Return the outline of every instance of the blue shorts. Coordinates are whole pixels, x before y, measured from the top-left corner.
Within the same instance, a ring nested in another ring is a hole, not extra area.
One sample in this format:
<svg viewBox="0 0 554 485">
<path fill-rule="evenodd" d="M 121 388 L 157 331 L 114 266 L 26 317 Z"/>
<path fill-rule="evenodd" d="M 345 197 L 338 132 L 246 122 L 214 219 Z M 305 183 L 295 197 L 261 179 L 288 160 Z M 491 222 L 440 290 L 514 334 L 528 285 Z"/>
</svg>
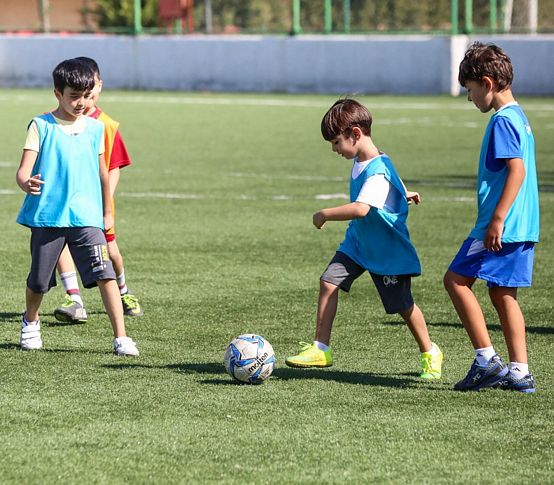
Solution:
<svg viewBox="0 0 554 485">
<path fill-rule="evenodd" d="M 482 241 L 472 238 L 468 238 L 464 242 L 449 268 L 453 272 L 471 278 L 477 278 L 487 281 L 488 288 L 497 287 L 531 287 L 535 243 L 529 242 L 503 243 L 500 251 L 496 252 L 485 249 Z"/>
</svg>

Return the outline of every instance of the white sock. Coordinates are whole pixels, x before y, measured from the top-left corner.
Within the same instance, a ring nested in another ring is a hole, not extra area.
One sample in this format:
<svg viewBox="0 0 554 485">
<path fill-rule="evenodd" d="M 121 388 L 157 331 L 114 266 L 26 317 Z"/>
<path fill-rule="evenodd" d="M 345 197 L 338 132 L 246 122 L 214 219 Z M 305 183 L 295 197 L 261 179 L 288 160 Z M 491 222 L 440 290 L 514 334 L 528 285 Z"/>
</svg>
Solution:
<svg viewBox="0 0 554 485">
<path fill-rule="evenodd" d="M 25 315 L 23 315 L 23 320 L 24 326 L 31 325 L 35 325 L 39 323 L 39 320 L 33 321 L 29 321 L 27 320 Z"/>
<path fill-rule="evenodd" d="M 75 271 L 60 273 L 61 282 L 66 292 L 70 297 L 74 301 L 78 303 L 83 307 L 83 301 L 80 295 L 80 291 L 78 283 L 77 275 Z"/>
<path fill-rule="evenodd" d="M 512 375 L 517 379 L 520 379 L 524 377 L 529 374 L 529 369 L 528 364 L 523 363 L 511 362 L 509 364 L 509 370 Z"/>
<path fill-rule="evenodd" d="M 475 355 L 477 362 L 479 366 L 485 366 L 496 353 L 493 347 L 491 346 L 489 347 L 482 348 L 478 349 L 475 349 Z"/>
<path fill-rule="evenodd" d="M 436 344 L 432 342 L 432 344 L 431 349 L 426 352 L 429 353 L 433 355 L 437 355 L 439 353 L 439 349 L 437 345 Z"/>
<path fill-rule="evenodd" d="M 128 293 L 128 288 L 126 284 L 125 277 L 125 273 L 126 272 L 122 271 L 121 274 L 116 276 L 116 278 L 119 289 L 121 295 Z"/>
<path fill-rule="evenodd" d="M 328 346 L 323 343 L 318 341 L 314 341 L 315 346 L 319 349 L 323 351 L 325 351 L 329 350 L 329 346 Z"/>
</svg>

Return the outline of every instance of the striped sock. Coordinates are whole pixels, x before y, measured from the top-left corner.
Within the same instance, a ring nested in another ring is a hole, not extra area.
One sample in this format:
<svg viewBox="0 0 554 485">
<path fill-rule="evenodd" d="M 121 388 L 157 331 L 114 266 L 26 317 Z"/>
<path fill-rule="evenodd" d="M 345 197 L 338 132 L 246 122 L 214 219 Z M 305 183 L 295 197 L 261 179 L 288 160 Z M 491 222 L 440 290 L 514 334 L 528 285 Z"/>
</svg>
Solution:
<svg viewBox="0 0 554 485">
<path fill-rule="evenodd" d="M 125 272 L 123 271 L 122 270 L 121 274 L 116 276 L 116 278 L 120 293 L 122 295 L 123 295 L 129 292 L 125 279 Z"/>
<path fill-rule="evenodd" d="M 78 282 L 77 275 L 75 271 L 65 272 L 60 274 L 60 277 L 65 290 L 72 300 L 78 303 L 83 307 L 83 301 L 81 297 Z"/>
</svg>

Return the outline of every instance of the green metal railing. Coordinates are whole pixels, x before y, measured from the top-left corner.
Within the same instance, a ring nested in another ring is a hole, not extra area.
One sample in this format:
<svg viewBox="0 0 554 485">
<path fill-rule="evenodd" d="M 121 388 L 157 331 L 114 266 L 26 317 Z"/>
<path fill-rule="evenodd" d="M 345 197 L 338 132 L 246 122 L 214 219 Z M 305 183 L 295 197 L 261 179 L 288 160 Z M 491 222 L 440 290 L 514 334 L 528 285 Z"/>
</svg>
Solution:
<svg viewBox="0 0 554 485">
<path fill-rule="evenodd" d="M 469 34 L 474 33 L 473 14 L 473 0 L 464 0 L 463 20 L 464 18 L 463 29 L 460 29 L 460 11 L 459 0 L 451 0 L 451 27 L 450 34 L 455 35 L 462 33 Z M 501 5 L 501 11 L 503 11 L 505 0 L 489 0 L 489 33 L 499 33 L 498 22 L 498 1 Z M 298 35 L 303 33 L 301 23 L 301 0 L 292 0 L 292 24 L 291 35 Z M 324 0 L 324 33 L 328 34 L 333 32 L 333 17 L 332 0 Z M 343 33 L 350 33 L 351 5 L 350 0 L 343 0 Z"/>
<path fill-rule="evenodd" d="M 542 15 L 537 15 L 539 0 L 534 0 L 534 14 L 529 6 L 529 22 L 527 26 L 514 27 L 512 20 L 513 4 L 508 0 L 490 0 L 477 2 L 473 0 L 450 0 L 449 4 L 441 4 L 440 18 L 434 17 L 428 22 L 422 17 L 412 24 L 402 21 L 398 23 L 384 15 L 380 23 L 370 21 L 371 25 L 360 26 L 359 15 L 352 16 L 352 0 L 288 0 L 292 14 L 289 26 L 286 17 L 276 32 L 298 35 L 308 32 L 318 32 L 326 34 L 339 33 L 386 33 L 391 34 L 422 33 L 448 35 L 483 33 L 495 34 L 501 32 L 537 33 L 537 19 L 543 20 L 542 32 L 550 32 L 554 30 L 554 0 L 541 0 Z M 125 26 L 103 26 L 99 30 L 110 33 L 129 33 L 135 35 L 148 34 L 185 33 L 181 20 L 176 18 L 173 28 L 152 26 L 152 12 L 149 13 L 146 27 L 143 22 L 143 0 L 132 0 L 132 18 L 126 17 Z M 49 12 L 52 8 L 52 0 L 38 0 L 40 24 L 40 32 L 58 31 L 59 27 L 53 29 L 49 20 Z M 212 33 L 211 0 L 198 0 L 197 7 L 205 9 L 205 33 Z M 255 26 L 240 26 L 240 32 L 251 33 L 259 33 Z M 366 3 L 378 11 L 386 11 L 379 7 L 381 0 Z M 93 31 L 87 20 L 85 20 L 86 32 Z M 0 26 L 0 31 L 8 31 L 10 26 Z M 535 19 L 535 26 L 531 25 L 531 19 Z M 381 19 L 377 14 L 372 19 Z M 358 23 L 352 24 L 353 17 Z M 522 9 L 520 4 L 520 21 Z"/>
</svg>

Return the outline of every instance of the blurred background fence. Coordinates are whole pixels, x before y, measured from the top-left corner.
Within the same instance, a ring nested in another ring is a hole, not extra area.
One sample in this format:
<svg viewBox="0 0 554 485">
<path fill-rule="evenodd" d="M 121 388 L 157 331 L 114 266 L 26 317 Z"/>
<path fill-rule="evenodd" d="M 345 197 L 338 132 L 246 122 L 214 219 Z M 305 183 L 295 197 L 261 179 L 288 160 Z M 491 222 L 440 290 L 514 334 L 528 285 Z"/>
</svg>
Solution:
<svg viewBox="0 0 554 485">
<path fill-rule="evenodd" d="M 169 34 L 289 34 L 296 35 L 318 33 L 374 34 L 378 33 L 445 34 L 554 33 L 554 0 L 0 0 L 0 33 L 68 33 Z"/>
</svg>

